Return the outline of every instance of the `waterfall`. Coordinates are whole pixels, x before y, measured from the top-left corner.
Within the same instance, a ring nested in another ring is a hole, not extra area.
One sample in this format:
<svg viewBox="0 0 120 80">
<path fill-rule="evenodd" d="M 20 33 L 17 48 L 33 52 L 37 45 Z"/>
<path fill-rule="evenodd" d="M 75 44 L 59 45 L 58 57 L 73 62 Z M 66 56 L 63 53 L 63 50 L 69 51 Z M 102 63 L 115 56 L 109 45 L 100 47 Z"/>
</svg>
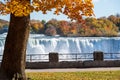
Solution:
<svg viewBox="0 0 120 80">
<path fill-rule="evenodd" d="M 37 37 L 33 36 L 31 37 L 30 38 L 28 44 L 28 50 L 27 48 L 28 53 L 32 53 L 32 54 L 36 53 L 36 52 L 40 54 L 41 53 L 57 52 L 60 53 L 93 53 L 95 51 L 102 51 L 106 53 L 119 53 L 120 51 L 120 37 L 66 37 L 68 38 L 64 37 L 57 37 L 41 36 Z"/>
<path fill-rule="evenodd" d="M 106 53 L 119 53 L 120 51 L 120 37 L 58 37 L 60 36 L 53 37 L 47 36 L 36 34 L 31 34 L 29 38 L 28 44 L 27 47 L 27 54 L 48 54 L 50 52 L 67 53 L 69 54 L 70 53 L 93 53 L 95 51 L 102 51 Z M 6 34 L 1 34 L 0 37 L 0 54 L 4 53 L 3 52 L 5 39 Z"/>
</svg>

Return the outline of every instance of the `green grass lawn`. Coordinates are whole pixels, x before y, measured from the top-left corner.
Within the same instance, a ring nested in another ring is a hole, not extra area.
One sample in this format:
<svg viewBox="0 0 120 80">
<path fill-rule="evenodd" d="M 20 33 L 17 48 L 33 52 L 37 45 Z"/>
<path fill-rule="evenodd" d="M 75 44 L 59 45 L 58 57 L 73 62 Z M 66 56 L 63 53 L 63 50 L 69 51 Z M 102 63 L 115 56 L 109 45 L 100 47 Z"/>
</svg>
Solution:
<svg viewBox="0 0 120 80">
<path fill-rule="evenodd" d="M 99 72 L 95 71 L 97 72 L 52 72 L 54 73 L 48 72 L 49 73 L 45 72 L 40 72 L 34 73 L 36 72 L 28 73 L 27 72 L 27 77 L 32 78 L 29 80 L 120 80 L 120 71 L 97 71 Z"/>
</svg>

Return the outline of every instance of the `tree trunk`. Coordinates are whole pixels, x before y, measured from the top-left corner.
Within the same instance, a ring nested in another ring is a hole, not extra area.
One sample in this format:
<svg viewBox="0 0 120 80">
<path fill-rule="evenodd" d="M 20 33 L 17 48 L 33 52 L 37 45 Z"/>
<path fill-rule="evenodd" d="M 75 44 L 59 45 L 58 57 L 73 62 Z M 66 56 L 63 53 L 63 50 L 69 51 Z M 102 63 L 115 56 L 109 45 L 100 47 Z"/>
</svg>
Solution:
<svg viewBox="0 0 120 80">
<path fill-rule="evenodd" d="M 0 80 L 26 80 L 25 72 L 26 56 L 26 50 L 27 44 L 30 28 L 30 16 L 16 17 L 15 18 L 14 14 L 11 14 L 9 29 L 6 39 L 4 50 L 3 58 L 2 60 L 0 72 Z"/>
</svg>

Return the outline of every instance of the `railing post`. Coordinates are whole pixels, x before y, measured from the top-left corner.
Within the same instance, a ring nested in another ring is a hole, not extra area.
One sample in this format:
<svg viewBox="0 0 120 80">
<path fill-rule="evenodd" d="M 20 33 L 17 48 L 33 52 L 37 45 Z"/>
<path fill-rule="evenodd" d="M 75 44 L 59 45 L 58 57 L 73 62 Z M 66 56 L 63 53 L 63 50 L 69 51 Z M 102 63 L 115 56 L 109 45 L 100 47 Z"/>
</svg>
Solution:
<svg viewBox="0 0 120 80">
<path fill-rule="evenodd" d="M 58 53 L 52 52 L 50 53 L 49 54 L 49 62 L 53 62 L 57 63 L 59 60 L 59 58 Z"/>
<path fill-rule="evenodd" d="M 77 60 L 77 53 L 76 55 L 76 62 Z"/>
<path fill-rule="evenodd" d="M 0 55 L 0 62 L 2 62 L 2 57 L 1 56 L 3 55 Z"/>
<path fill-rule="evenodd" d="M 32 62 L 32 55 L 30 55 L 30 62 Z"/>
<path fill-rule="evenodd" d="M 99 51 L 94 51 L 93 55 L 94 59 L 94 61 L 103 61 L 104 60 L 103 57 L 103 52 Z"/>
</svg>

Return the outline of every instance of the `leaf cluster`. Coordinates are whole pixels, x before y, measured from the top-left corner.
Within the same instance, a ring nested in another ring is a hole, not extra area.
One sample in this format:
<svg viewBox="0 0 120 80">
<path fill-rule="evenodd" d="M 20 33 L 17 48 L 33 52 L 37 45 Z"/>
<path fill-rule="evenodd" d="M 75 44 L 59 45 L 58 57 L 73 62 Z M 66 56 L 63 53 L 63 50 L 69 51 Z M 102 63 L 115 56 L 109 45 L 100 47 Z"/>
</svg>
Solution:
<svg viewBox="0 0 120 80">
<path fill-rule="evenodd" d="M 82 16 L 92 16 L 94 15 L 93 10 L 94 4 L 93 6 L 92 0 L 31 0 L 33 1 L 27 0 L 3 0 L 5 1 L 0 1 L 0 14 L 4 14 L 3 15 L 12 13 L 13 14 L 16 16 L 20 16 L 18 17 L 24 16 L 28 16 L 31 12 L 36 11 L 42 11 L 44 15 L 45 13 L 46 15 L 47 11 L 51 11 L 52 9 L 56 10 L 54 12 L 54 14 L 60 15 L 58 14 L 62 13 L 66 15 L 72 20 L 82 21 Z"/>
</svg>

